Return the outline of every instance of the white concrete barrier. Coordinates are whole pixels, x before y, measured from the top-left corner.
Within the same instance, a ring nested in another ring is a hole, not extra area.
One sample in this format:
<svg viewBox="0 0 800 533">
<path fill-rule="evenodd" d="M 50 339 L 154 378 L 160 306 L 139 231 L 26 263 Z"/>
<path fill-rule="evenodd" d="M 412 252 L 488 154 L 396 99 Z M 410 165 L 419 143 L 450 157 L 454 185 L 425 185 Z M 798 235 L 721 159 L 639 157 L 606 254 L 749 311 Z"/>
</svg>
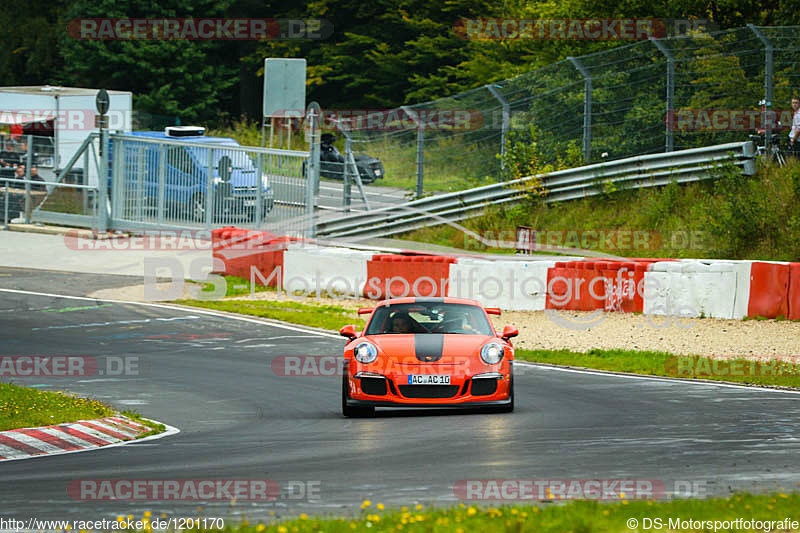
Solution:
<svg viewBox="0 0 800 533">
<path fill-rule="evenodd" d="M 547 277 L 547 269 L 555 265 L 555 261 L 493 261 L 465 258 L 450 267 L 450 285 L 449 296 L 475 299 L 490 307 L 498 307 L 508 310 L 541 310 L 545 309 Z"/>
<path fill-rule="evenodd" d="M 367 279 L 367 262 L 373 257 L 373 252 L 333 247 L 319 247 L 304 245 L 290 245 L 284 253 L 284 269 L 283 278 L 284 289 L 288 291 L 301 291 L 305 293 L 315 293 L 319 290 L 357 296 L 361 296 Z"/>
</svg>

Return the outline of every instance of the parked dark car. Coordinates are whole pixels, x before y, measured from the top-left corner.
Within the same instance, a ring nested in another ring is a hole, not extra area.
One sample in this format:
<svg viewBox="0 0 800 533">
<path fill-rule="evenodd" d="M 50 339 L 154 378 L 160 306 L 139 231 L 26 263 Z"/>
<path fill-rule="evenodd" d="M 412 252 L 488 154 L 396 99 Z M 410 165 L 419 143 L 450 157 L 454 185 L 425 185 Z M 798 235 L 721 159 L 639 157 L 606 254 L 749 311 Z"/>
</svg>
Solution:
<svg viewBox="0 0 800 533">
<path fill-rule="evenodd" d="M 345 156 L 334 146 L 335 138 L 334 134 L 326 133 L 321 136 L 320 171 L 321 177 L 340 180 L 344 180 L 344 172 Z M 355 163 L 361 179 L 363 183 L 371 183 L 384 177 L 384 167 L 380 160 L 371 156 L 360 154 L 354 154 Z"/>
</svg>

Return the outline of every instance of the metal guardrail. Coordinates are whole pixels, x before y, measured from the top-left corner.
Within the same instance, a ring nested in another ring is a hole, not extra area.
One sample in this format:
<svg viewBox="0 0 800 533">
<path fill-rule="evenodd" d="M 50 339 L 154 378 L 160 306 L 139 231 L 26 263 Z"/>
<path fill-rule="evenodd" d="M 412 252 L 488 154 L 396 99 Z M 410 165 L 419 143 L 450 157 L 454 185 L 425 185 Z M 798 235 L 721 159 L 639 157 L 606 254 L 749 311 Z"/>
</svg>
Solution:
<svg viewBox="0 0 800 533">
<path fill-rule="evenodd" d="M 742 174 L 751 175 L 755 174 L 755 148 L 752 142 L 747 141 L 679 151 L 639 156 L 553 172 L 421 199 L 398 205 L 320 222 L 317 227 L 317 236 L 338 238 L 379 237 L 401 233 L 423 227 L 462 220 L 489 206 L 519 201 L 528 191 L 531 184 L 540 183 L 545 192 L 545 201 L 549 203 L 606 194 L 608 185 L 623 189 L 637 189 L 665 185 L 671 182 L 684 183 L 711 178 L 713 170 L 724 164 L 732 164 L 741 168 Z"/>
</svg>

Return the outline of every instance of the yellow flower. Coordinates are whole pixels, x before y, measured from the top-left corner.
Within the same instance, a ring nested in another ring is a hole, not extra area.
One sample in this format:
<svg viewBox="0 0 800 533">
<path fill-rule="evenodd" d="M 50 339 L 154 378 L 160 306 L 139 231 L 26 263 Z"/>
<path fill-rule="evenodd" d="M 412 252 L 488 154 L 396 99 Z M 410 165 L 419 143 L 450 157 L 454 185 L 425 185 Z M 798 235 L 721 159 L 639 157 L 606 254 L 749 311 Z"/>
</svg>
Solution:
<svg viewBox="0 0 800 533">
<path fill-rule="evenodd" d="M 377 509 L 380 510 L 384 510 L 384 504 L 380 503 L 377 504 Z"/>
<path fill-rule="evenodd" d="M 307 514 L 303 513 L 299 516 L 300 521 L 301 520 L 307 520 L 308 517 Z"/>
<path fill-rule="evenodd" d="M 278 533 L 286 533 L 288 532 L 287 528 L 283 526 L 279 526 L 278 529 Z"/>
<path fill-rule="evenodd" d="M 620 496 L 621 499 L 624 499 L 626 496 L 624 492 L 621 492 L 619 496 Z"/>
<path fill-rule="evenodd" d="M 121 515 L 119 516 L 117 516 L 116 521 L 118 522 L 122 522 L 124 519 L 125 518 Z"/>
<path fill-rule="evenodd" d="M 604 516 L 608 516 L 610 515 L 610 511 L 608 510 L 604 510 L 603 513 Z"/>
<path fill-rule="evenodd" d="M 407 512 L 407 508 L 406 506 L 402 506 L 401 508 L 401 512 Z M 462 505 L 463 507 L 463 504 Z"/>
<path fill-rule="evenodd" d="M 474 516 L 477 512 L 477 510 L 473 507 L 469 507 L 467 511 L 467 515 L 470 516 Z"/>
<path fill-rule="evenodd" d="M 367 499 L 362 502 L 361 507 L 362 510 L 367 508 L 367 507 L 371 506 L 371 501 Z"/>
<path fill-rule="evenodd" d="M 423 508 L 422 504 L 417 504 L 415 507 L 416 510 L 421 510 Z"/>
<path fill-rule="evenodd" d="M 264 530 L 265 528 L 264 524 L 261 523 L 260 522 L 256 528 L 256 531 L 260 533 L 260 532 Z"/>
<path fill-rule="evenodd" d="M 146 518 L 148 518 L 153 515 L 152 514 L 150 511 L 146 511 L 143 513 L 143 517 Z"/>
</svg>

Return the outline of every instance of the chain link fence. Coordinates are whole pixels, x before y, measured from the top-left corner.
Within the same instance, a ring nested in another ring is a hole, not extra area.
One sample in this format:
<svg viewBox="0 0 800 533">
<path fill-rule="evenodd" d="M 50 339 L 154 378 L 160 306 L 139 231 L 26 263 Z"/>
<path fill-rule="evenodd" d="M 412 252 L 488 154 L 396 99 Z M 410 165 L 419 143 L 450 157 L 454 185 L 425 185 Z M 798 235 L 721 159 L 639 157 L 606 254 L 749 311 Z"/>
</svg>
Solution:
<svg viewBox="0 0 800 533">
<path fill-rule="evenodd" d="M 483 183 L 514 178 L 546 165 L 574 166 L 639 155 L 746 140 L 757 129 L 786 130 L 792 119 L 790 99 L 797 92 L 800 73 L 800 27 L 761 27 L 750 26 L 715 32 L 699 32 L 684 36 L 645 40 L 595 53 L 566 59 L 515 78 L 500 81 L 431 102 L 339 121 L 338 128 L 347 128 L 355 151 L 379 158 L 385 167 L 385 184 L 413 189 L 419 197 L 428 192 L 459 190 Z M 774 118 L 764 115 L 772 110 Z"/>
</svg>

